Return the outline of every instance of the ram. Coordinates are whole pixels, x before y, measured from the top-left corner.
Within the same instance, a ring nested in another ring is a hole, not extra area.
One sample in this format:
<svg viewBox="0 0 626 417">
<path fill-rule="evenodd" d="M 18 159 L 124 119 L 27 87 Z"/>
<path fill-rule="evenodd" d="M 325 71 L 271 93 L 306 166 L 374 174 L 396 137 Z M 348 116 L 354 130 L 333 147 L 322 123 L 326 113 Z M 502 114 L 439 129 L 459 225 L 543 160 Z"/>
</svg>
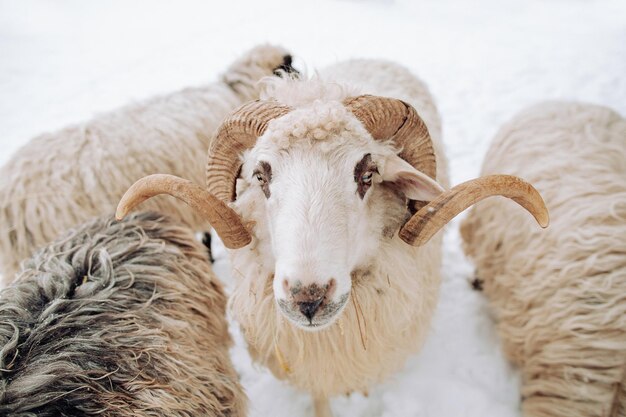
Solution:
<svg viewBox="0 0 626 417">
<path fill-rule="evenodd" d="M 93 120 L 34 138 L 19 150 L 0 170 L 0 272 L 6 282 L 11 280 L 21 261 L 68 229 L 93 217 L 112 213 L 125 190 L 139 177 L 155 172 L 170 173 L 201 181 L 203 177 L 206 152 L 215 131 L 225 116 L 241 104 L 258 97 L 257 82 L 263 77 L 272 75 L 276 69 L 291 70 L 291 57 L 283 48 L 264 45 L 254 48 L 231 65 L 218 82 L 199 88 L 191 88 L 136 104 L 97 116 Z M 160 211 L 197 230 L 205 230 L 206 222 L 199 216 L 164 197 L 151 203 L 146 208 Z"/>
<path fill-rule="evenodd" d="M 461 225 L 465 251 L 475 262 L 477 275 L 491 304 L 507 356 L 522 372 L 522 407 L 525 417 L 613 417 L 626 415 L 626 120 L 608 108 L 584 103 L 549 102 L 537 105 L 517 115 L 499 131 L 485 157 L 482 174 L 501 172 L 523 176 L 534 184 L 544 197 L 553 220 L 550 229 L 542 233 L 530 227 L 528 219 L 516 212 L 507 201 L 493 199 L 476 205 Z"/>
<path fill-rule="evenodd" d="M 199 416 L 244 417 L 247 402 L 230 361 L 228 350 L 231 342 L 225 317 L 226 298 L 220 284 L 212 272 L 203 246 L 195 241 L 193 232 L 156 213 L 141 213 L 119 222 L 104 218 L 82 225 L 44 248 L 25 263 L 24 268 L 13 283 L 0 292 L 0 414 L 4 416 L 67 416 L 89 415 L 124 416 Z"/>
<path fill-rule="evenodd" d="M 402 366 L 409 354 L 418 350 L 425 338 L 437 299 L 440 278 L 441 236 L 426 242 L 457 213 L 476 198 L 499 192 L 516 198 L 545 222 L 540 196 L 520 180 L 508 177 L 483 178 L 443 193 L 448 181 L 440 135 L 440 122 L 431 97 L 423 83 L 397 64 L 371 60 L 359 60 L 333 65 L 318 78 L 306 80 L 277 79 L 269 84 L 263 99 L 243 105 L 223 123 L 209 151 L 206 190 L 182 179 L 160 175 L 146 177 L 133 185 L 118 206 L 118 217 L 124 216 L 133 206 L 157 193 L 173 194 L 204 213 L 231 252 L 233 276 L 236 282 L 231 301 L 234 315 L 241 325 L 253 359 L 269 367 L 275 375 L 314 395 L 317 416 L 331 415 L 328 397 L 368 388 Z"/>
</svg>

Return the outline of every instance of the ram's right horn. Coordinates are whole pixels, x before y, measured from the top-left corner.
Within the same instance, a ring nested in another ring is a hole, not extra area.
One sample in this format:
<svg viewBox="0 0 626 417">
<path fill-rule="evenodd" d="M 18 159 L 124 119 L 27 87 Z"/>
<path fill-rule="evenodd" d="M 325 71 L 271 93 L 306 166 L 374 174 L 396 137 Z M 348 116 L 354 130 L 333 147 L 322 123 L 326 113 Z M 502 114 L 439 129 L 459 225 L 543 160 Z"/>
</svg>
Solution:
<svg viewBox="0 0 626 417">
<path fill-rule="evenodd" d="M 549 214 L 541 195 L 533 186 L 519 177 L 507 175 L 489 175 L 462 183 L 443 193 L 421 209 L 411 217 L 400 230 L 399 235 L 406 243 L 415 246 L 420 246 L 429 241 L 431 237 L 455 217 L 470 206 L 488 197 L 495 196 L 503 196 L 511 199 L 519 204 L 532 214 L 541 227 L 546 228 L 549 223 Z"/>
<path fill-rule="evenodd" d="M 204 217 L 216 231 L 227 248 L 236 249 L 246 246 L 251 240 L 250 234 L 243 224 L 241 217 L 224 202 L 192 182 L 172 175 L 160 174 L 154 174 L 143 178 L 134 183 L 126 192 L 119 203 L 116 212 L 116 218 L 121 221 L 135 206 L 156 195 L 167 194 L 183 201 Z"/>
</svg>

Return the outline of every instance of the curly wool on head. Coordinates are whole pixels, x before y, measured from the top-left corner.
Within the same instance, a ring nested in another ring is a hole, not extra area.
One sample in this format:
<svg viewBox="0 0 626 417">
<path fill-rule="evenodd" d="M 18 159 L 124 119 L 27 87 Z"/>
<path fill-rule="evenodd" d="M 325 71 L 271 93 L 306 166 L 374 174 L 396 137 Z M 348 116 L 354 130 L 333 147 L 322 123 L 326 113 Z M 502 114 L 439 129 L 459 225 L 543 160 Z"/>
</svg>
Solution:
<svg viewBox="0 0 626 417">
<path fill-rule="evenodd" d="M 294 110 L 289 114 L 282 118 L 274 120 L 270 122 L 265 136 L 266 140 L 273 141 L 281 148 L 285 149 L 289 147 L 292 141 L 296 140 L 310 139 L 316 141 L 323 141 L 336 138 L 339 134 L 344 132 L 349 128 L 348 132 L 359 130 L 359 133 L 365 132 L 363 128 L 358 129 L 358 122 L 354 119 L 352 125 L 347 117 L 349 111 L 339 102 L 329 102 L 317 101 L 305 107 Z M 308 82 L 302 82 L 301 85 L 308 85 Z"/>
<path fill-rule="evenodd" d="M 25 263 L 24 269 L 13 283 L 0 293 L 0 412 L 4 416 L 68 416 L 91 415 L 120 416 L 207 416 L 238 417 L 246 414 L 246 399 L 231 364 L 228 352 L 231 341 L 225 318 L 226 299 L 221 286 L 211 271 L 204 249 L 195 240 L 192 232 L 155 213 L 141 213 L 119 222 L 108 219 L 99 219 L 81 226 L 43 249 Z"/>
<path fill-rule="evenodd" d="M 391 140 L 380 143 L 376 142 L 372 145 L 371 135 L 365 130 L 360 122 L 339 102 L 327 102 L 319 100 L 304 107 L 296 108 L 292 112 L 281 118 L 270 121 L 266 133 L 258 141 L 254 152 L 261 154 L 266 153 L 270 154 L 279 151 L 284 151 L 298 147 L 308 149 L 315 147 L 327 154 L 338 151 L 348 143 L 374 146 L 382 151 L 397 151 Z M 308 80 L 300 83 L 307 88 Z"/>
<path fill-rule="evenodd" d="M 552 219 L 550 227 L 543 232 L 531 227 L 531 217 L 512 209 L 510 201 L 494 199 L 476 204 L 461 226 L 466 252 L 475 261 L 476 269 L 494 313 L 507 357 L 522 370 L 522 409 L 527 417 L 613 417 L 626 415 L 626 120 L 608 108 L 589 104 L 556 102 L 537 105 L 521 113 L 499 131 L 485 158 L 482 173 L 507 173 L 519 175 L 532 182 L 545 198 Z"/>
<path fill-rule="evenodd" d="M 128 187 L 141 177 L 156 172 L 175 174 L 203 184 L 206 152 L 212 140 L 215 130 L 226 115 L 238 106 L 259 96 L 259 80 L 275 73 L 277 69 L 283 73 L 291 68 L 291 56 L 284 48 L 268 45 L 261 45 L 252 49 L 230 65 L 218 81 L 202 87 L 192 88 L 129 105 L 117 110 L 96 116 L 92 120 L 51 133 L 40 135 L 23 146 L 0 170 L 0 272 L 5 282 L 10 282 L 18 268 L 19 263 L 69 228 L 95 217 L 110 214 Z M 208 230 L 209 226 L 205 220 L 187 207 L 175 203 L 171 198 L 161 197 L 146 204 L 143 208 L 162 212 L 197 230 Z"/>
<path fill-rule="evenodd" d="M 414 75 L 407 69 L 392 61 L 364 59 L 355 59 L 335 63 L 311 76 L 305 72 L 285 77 L 266 77 L 260 81 L 260 96 L 262 100 L 273 100 L 295 109 L 287 116 L 271 121 L 263 138 L 257 144 L 263 149 L 263 142 L 270 142 L 284 149 L 303 139 L 328 142 L 325 148 L 335 148 L 347 140 L 363 141 L 369 134 L 341 103 L 346 98 L 357 96 L 364 93 L 401 99 L 414 106 L 428 127 L 438 157 L 436 177 L 448 187 L 448 163 L 441 138 L 441 119 L 430 92 L 423 82 L 416 82 Z M 390 140 L 382 145 L 390 149 L 396 149 Z"/>
</svg>

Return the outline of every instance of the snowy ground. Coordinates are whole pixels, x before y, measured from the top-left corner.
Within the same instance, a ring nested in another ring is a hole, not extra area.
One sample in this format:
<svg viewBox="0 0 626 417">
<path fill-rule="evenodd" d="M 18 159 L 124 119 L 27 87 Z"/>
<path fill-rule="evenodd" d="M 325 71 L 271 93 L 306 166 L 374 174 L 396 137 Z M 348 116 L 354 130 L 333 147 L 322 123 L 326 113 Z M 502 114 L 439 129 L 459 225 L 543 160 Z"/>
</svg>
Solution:
<svg viewBox="0 0 626 417">
<path fill-rule="evenodd" d="M 209 81 L 243 50 L 264 40 L 285 45 L 299 57 L 299 63 L 314 68 L 348 57 L 382 57 L 404 63 L 428 83 L 437 100 L 443 119 L 444 133 L 454 184 L 478 175 L 481 159 L 497 128 L 522 107 L 543 99 L 576 99 L 605 104 L 626 115 L 626 1 L 541 0 L 464 0 L 276 1 L 106 1 L 63 0 L 59 1 L 0 1 L 0 164 L 20 145 L 39 132 L 55 129 L 133 100 Z M 334 400 L 333 407 L 341 417 L 519 417 L 518 378 L 502 358 L 484 300 L 467 286 L 473 270 L 461 253 L 456 222 L 446 232 L 442 295 L 430 338 L 423 352 L 410 359 L 404 370 L 365 398 L 360 395 Z M 312 416 L 310 400 L 251 364 L 240 336 L 233 326 L 237 343 L 233 356 L 251 400 L 251 416 L 262 417 Z M 223 250 L 218 250 L 217 272 L 228 282 L 228 267 Z"/>
</svg>

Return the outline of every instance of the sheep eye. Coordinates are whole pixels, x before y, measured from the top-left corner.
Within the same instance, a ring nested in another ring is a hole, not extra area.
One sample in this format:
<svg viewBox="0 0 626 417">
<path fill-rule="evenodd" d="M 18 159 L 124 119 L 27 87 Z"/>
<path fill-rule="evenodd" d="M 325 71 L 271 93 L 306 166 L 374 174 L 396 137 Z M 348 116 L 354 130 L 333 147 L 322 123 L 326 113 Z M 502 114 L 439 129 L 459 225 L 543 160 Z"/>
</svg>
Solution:
<svg viewBox="0 0 626 417">
<path fill-rule="evenodd" d="M 272 179 L 272 170 L 270 164 L 264 161 L 260 161 L 256 169 L 254 170 L 253 175 L 256 179 L 260 185 L 262 190 L 267 198 L 271 197 L 270 196 L 269 184 Z"/>
<path fill-rule="evenodd" d="M 367 191 L 372 185 L 373 174 L 378 172 L 376 165 L 372 159 L 371 154 L 368 153 L 364 155 L 360 161 L 356 165 L 354 169 L 354 180 L 357 184 L 357 192 L 361 199 L 363 199 Z"/>
</svg>

